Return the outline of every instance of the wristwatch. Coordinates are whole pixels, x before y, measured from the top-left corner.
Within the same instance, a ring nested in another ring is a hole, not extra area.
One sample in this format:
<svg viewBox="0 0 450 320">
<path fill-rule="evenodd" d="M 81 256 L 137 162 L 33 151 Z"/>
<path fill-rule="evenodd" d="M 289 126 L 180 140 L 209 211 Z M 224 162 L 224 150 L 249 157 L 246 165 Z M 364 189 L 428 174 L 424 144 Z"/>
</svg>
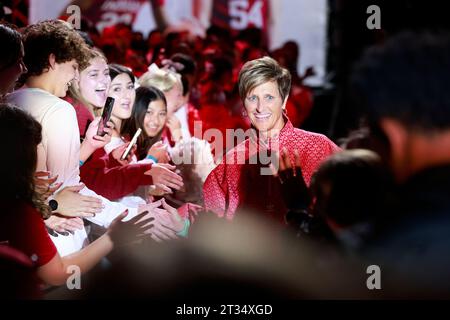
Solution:
<svg viewBox="0 0 450 320">
<path fill-rule="evenodd" d="M 58 202 L 55 200 L 53 199 L 49 201 L 49 206 L 51 207 L 52 211 L 54 211 L 58 209 Z"/>
</svg>

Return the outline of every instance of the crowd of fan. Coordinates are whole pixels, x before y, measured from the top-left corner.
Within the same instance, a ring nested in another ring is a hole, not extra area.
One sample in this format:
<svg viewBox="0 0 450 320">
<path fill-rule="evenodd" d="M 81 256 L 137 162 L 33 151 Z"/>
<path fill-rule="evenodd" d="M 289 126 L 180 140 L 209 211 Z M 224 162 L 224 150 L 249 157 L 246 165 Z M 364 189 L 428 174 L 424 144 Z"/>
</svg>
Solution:
<svg viewBox="0 0 450 320">
<path fill-rule="evenodd" d="M 449 236 L 450 128 L 449 95 L 450 40 L 445 35 L 403 34 L 367 52 L 354 71 L 352 86 L 366 114 L 366 126 L 339 147 L 325 137 L 300 130 L 313 105 L 312 91 L 302 83 L 313 71 L 297 75 L 298 46 L 291 42 L 272 52 L 263 47 L 259 30 L 247 29 L 234 38 L 222 30 L 211 26 L 204 40 L 184 32 L 164 34 L 158 31 L 151 32 L 147 40 L 124 24 L 105 29 L 101 35 L 86 28 L 81 33 L 63 21 L 53 20 L 30 25 L 21 33 L 1 24 L 0 41 L 12 49 L 0 51 L 1 86 L 0 127 L 5 153 L 1 158 L 0 225 L 1 266 L 2 294 L 21 297 L 42 297 L 38 284 L 61 286 L 68 279 L 67 266 L 76 265 L 85 273 L 98 265 L 81 296 L 133 296 L 176 297 L 186 295 L 217 296 L 258 294 L 273 297 L 371 297 L 354 268 L 364 274 L 368 263 L 386 267 L 386 297 L 448 296 L 449 260 L 447 256 Z M 210 149 L 214 141 L 203 136 L 208 129 L 218 129 L 226 138 L 228 129 L 261 129 L 252 114 L 249 94 L 269 82 L 281 96 L 278 113 L 284 126 L 279 138 L 288 140 L 278 154 L 279 168 L 265 180 L 252 176 L 250 169 L 231 167 L 225 162 L 227 152 L 236 152 L 240 147 Z M 261 212 L 233 215 L 248 198 L 268 206 L 280 200 L 287 212 L 277 222 Z M 252 73 L 270 70 L 277 76 L 248 88 L 241 82 Z M 100 135 L 98 129 L 107 96 L 115 99 L 110 120 Z M 245 177 L 251 186 L 233 202 L 233 189 Z M 131 152 L 122 157 L 137 129 L 143 130 Z M 234 183 L 232 170 L 248 170 Z M 97 267 L 106 256 L 112 264 L 109 268 Z M 222 209 L 215 206 L 222 193 L 226 203 Z M 293 145 L 308 147 L 293 150 Z M 126 271 L 131 279 L 120 276 Z"/>
</svg>

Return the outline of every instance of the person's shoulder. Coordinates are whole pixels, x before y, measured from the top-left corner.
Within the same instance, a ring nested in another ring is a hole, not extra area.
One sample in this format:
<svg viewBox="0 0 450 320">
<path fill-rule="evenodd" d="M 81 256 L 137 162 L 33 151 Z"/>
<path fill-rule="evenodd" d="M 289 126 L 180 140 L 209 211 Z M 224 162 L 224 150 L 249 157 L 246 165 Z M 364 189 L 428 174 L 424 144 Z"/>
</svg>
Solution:
<svg viewBox="0 0 450 320">
<path fill-rule="evenodd" d="M 75 115 L 72 105 L 62 99 L 43 90 L 36 88 L 24 88 L 16 91 L 8 95 L 7 98 L 8 102 L 14 103 L 20 108 L 28 109 L 34 113 L 38 112 L 42 112 L 46 113 L 61 110 L 74 113 Z"/>
<path fill-rule="evenodd" d="M 326 135 L 319 133 L 308 131 L 302 129 L 294 128 L 293 130 L 293 134 L 297 137 L 301 138 L 304 141 L 312 142 L 313 143 L 334 144 L 331 139 L 329 139 Z"/>
<path fill-rule="evenodd" d="M 46 105 L 46 109 L 45 113 L 48 119 L 51 117 L 59 120 L 72 119 L 76 119 L 76 111 L 70 103 L 58 97 L 52 95 L 48 97 L 45 103 Z"/>
<path fill-rule="evenodd" d="M 70 110 L 70 112 L 75 114 L 75 110 L 72 105 L 72 104 L 58 97 L 54 96 L 51 97 L 51 102 L 53 103 L 54 107 L 60 109 L 64 108 L 64 110 Z"/>
</svg>

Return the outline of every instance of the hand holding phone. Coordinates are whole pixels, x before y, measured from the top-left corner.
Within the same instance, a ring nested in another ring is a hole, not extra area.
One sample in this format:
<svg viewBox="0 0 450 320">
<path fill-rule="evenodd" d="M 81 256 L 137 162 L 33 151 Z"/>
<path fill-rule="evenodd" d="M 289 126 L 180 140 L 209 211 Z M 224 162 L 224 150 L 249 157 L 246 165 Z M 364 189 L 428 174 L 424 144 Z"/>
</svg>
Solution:
<svg viewBox="0 0 450 320">
<path fill-rule="evenodd" d="M 138 138 L 142 131 L 142 129 L 140 128 L 138 128 L 127 148 L 123 154 L 121 158 L 121 160 L 125 160 L 127 157 L 132 148 L 136 143 Z"/>
<path fill-rule="evenodd" d="M 101 119 L 98 126 L 97 135 L 103 137 L 106 133 L 104 130 L 105 127 L 107 127 L 107 123 L 110 119 L 112 112 L 113 107 L 115 100 L 115 99 L 111 97 L 107 97 L 103 110 Z"/>
</svg>

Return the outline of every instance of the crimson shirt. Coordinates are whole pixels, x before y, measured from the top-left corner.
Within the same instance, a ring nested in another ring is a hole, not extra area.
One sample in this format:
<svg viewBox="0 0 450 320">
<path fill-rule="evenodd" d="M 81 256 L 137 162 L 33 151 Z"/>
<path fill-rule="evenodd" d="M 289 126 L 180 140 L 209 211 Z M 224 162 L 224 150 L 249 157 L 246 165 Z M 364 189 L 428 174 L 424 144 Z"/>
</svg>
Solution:
<svg viewBox="0 0 450 320">
<path fill-rule="evenodd" d="M 5 242 L 11 247 L 20 251 L 30 258 L 35 267 L 40 267 L 48 263 L 57 253 L 56 248 L 48 234 L 41 214 L 30 204 L 18 201 L 11 204 L 0 204 L 0 242 Z"/>
<path fill-rule="evenodd" d="M 113 158 L 112 153 L 106 154 L 103 148 L 99 148 L 92 155 L 80 168 L 80 179 L 89 189 L 106 198 L 112 201 L 121 198 L 134 192 L 140 186 L 153 184 L 152 177 L 143 173 L 151 169 L 152 164 L 134 164 L 122 165 Z"/>
<path fill-rule="evenodd" d="M 204 200 L 206 209 L 215 212 L 218 216 L 232 219 L 238 209 L 250 209 L 265 213 L 271 218 L 283 222 L 287 209 L 282 201 L 281 186 L 279 180 L 270 175 L 262 175 L 260 170 L 264 162 L 261 157 L 258 165 L 249 160 L 254 158 L 259 152 L 267 150 L 256 137 L 250 137 L 228 152 L 224 157 L 222 161 L 208 176 L 203 187 Z M 286 147 L 293 162 L 293 151 L 298 150 L 300 156 L 302 172 L 305 182 L 309 185 L 312 175 L 324 159 L 340 149 L 333 142 L 323 135 L 294 128 L 291 122 L 286 119 L 286 124 L 279 134 L 278 138 L 271 139 L 267 142 L 269 150 L 281 150 Z"/>
</svg>

